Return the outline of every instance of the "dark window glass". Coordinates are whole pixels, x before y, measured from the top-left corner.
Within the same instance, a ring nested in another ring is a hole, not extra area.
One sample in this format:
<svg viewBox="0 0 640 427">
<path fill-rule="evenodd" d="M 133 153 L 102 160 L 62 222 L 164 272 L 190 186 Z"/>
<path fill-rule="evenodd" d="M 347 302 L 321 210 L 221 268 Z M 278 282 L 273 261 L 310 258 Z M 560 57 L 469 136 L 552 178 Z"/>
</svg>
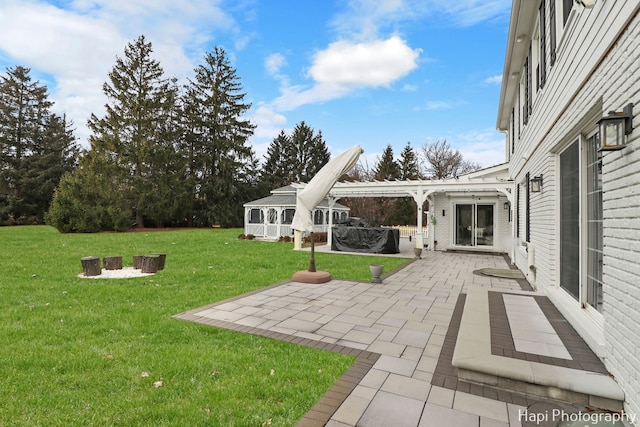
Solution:
<svg viewBox="0 0 640 427">
<path fill-rule="evenodd" d="M 550 15 L 550 65 L 553 66 L 556 60 L 556 0 L 550 0 L 550 11 L 549 9 Z"/>
<path fill-rule="evenodd" d="M 539 80 L 540 88 L 544 87 L 546 80 L 546 0 L 542 0 L 539 11 L 540 27 L 540 52 L 539 73 L 540 71 Z"/>
<path fill-rule="evenodd" d="M 573 6 L 574 0 L 563 0 L 563 25 L 566 25 L 569 15 Z"/>
<path fill-rule="evenodd" d="M 579 296 L 580 274 L 579 270 L 580 258 L 580 236 L 579 215 L 580 211 L 579 178 L 579 151 L 578 142 L 576 141 L 560 155 L 560 286 L 578 300 Z"/>
</svg>

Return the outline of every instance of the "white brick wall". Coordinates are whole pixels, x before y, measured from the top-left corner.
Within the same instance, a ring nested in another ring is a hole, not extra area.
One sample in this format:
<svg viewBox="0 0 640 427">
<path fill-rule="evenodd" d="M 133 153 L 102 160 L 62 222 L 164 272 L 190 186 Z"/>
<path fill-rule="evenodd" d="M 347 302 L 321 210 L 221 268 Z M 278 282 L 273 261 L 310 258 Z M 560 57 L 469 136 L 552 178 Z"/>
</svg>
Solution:
<svg viewBox="0 0 640 427">
<path fill-rule="evenodd" d="M 627 146 L 623 151 L 605 153 L 603 164 L 604 258 L 603 276 L 604 288 L 603 336 L 605 364 L 626 394 L 625 410 L 640 415 L 640 85 L 640 0 L 598 1 L 593 9 L 587 10 L 576 5 L 565 34 L 559 34 L 557 63 L 547 72 L 547 84 L 536 96 L 530 121 L 522 130 L 510 162 L 510 174 L 516 183 L 521 182 L 528 171 L 532 177 L 544 173 L 543 193 L 531 194 L 531 241 L 536 249 L 536 285 L 545 292 L 558 289 L 559 258 L 557 237 L 559 233 L 557 178 L 557 153 L 584 133 L 595 128 L 599 117 L 611 110 L 620 111 L 629 101 L 635 104 L 635 131 L 630 135 Z M 570 309 L 575 313 L 571 321 L 581 323 L 580 316 L 584 317 L 584 324 L 590 325 L 577 300 Z M 525 217 L 522 213 L 520 223 L 520 241 L 525 239 Z M 517 264 L 523 271 L 527 271 L 526 259 L 521 257 Z M 521 188 L 521 213 L 524 209 L 526 187 Z M 588 334 L 581 325 L 573 324 L 580 333 Z"/>
</svg>

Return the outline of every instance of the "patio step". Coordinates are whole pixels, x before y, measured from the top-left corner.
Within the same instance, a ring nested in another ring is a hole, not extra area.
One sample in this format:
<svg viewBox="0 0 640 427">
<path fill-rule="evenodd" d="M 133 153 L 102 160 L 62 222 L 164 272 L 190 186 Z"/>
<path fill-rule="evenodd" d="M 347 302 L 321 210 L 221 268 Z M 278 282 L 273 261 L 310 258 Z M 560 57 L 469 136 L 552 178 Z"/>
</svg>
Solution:
<svg viewBox="0 0 640 427">
<path fill-rule="evenodd" d="M 619 411 L 623 410 L 624 393 L 611 376 L 602 372 L 587 371 L 548 363 L 552 358 L 533 355 L 528 360 L 492 354 L 490 309 L 489 304 L 489 291 L 484 288 L 471 288 L 467 296 L 454 352 L 452 363 L 458 370 L 458 376 L 460 380 L 498 387 L 529 395 L 557 400 L 606 410 Z M 540 296 L 535 293 L 510 291 L 505 293 L 517 295 Z"/>
</svg>

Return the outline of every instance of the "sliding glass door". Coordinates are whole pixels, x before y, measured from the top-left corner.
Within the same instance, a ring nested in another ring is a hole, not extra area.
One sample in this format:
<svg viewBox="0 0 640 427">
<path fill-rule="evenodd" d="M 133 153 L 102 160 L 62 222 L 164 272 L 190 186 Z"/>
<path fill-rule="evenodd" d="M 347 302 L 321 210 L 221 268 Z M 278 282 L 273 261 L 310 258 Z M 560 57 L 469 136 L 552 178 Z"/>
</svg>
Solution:
<svg viewBox="0 0 640 427">
<path fill-rule="evenodd" d="M 493 234 L 494 226 L 494 205 L 472 203 L 474 204 L 456 204 L 455 210 L 456 218 L 455 237 L 454 241 L 457 246 L 493 246 L 494 242 Z"/>
</svg>

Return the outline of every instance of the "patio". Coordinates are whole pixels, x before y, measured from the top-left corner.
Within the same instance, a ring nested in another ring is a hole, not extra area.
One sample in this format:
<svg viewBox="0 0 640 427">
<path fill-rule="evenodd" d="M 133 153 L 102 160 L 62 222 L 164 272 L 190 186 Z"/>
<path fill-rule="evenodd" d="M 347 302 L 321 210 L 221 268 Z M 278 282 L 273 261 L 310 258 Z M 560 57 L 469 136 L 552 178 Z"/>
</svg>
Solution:
<svg viewBox="0 0 640 427">
<path fill-rule="evenodd" d="M 556 425 L 559 420 L 549 419 L 552 409 L 568 413 L 584 411 L 586 405 L 570 404 L 535 396 L 521 386 L 507 387 L 491 378 L 473 377 L 473 372 L 460 379 L 457 369 L 452 365 L 458 333 L 461 327 L 466 297 L 481 292 L 488 295 L 508 294 L 504 304 L 493 302 L 485 308 L 491 315 L 491 352 L 524 363 L 535 357 L 535 363 L 552 366 L 557 363 L 575 370 L 600 376 L 607 371 L 572 329 L 558 327 L 553 311 L 539 294 L 523 291 L 523 281 L 479 275 L 476 271 L 483 268 L 508 269 L 509 265 L 502 255 L 426 252 L 421 259 L 384 277 L 382 285 L 336 279 L 321 285 L 287 282 L 174 316 L 182 319 L 357 356 L 358 360 L 301 420 L 298 426 L 364 426 L 507 426 Z M 505 338 L 505 322 L 512 325 L 509 312 L 531 313 L 531 319 L 548 328 L 536 337 L 513 331 L 513 337 Z M 519 310 L 517 295 L 532 300 L 534 295 L 552 325 L 550 330 L 537 311 L 531 309 Z M 531 423 L 533 416 L 546 413 L 548 424 Z M 542 347 L 550 354 L 539 354 Z M 546 345 L 550 338 L 555 346 Z"/>
</svg>

